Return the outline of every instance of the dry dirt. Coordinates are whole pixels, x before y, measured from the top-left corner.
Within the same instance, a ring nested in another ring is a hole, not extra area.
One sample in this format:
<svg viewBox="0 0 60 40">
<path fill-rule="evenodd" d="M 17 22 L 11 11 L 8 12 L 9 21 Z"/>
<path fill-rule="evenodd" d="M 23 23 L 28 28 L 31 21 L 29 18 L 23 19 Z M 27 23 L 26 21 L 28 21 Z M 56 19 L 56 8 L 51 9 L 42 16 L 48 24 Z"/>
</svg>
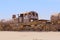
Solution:
<svg viewBox="0 0 60 40">
<path fill-rule="evenodd" d="M 0 31 L 0 40 L 60 40 L 60 32 L 12 32 L 4 31 Z"/>
</svg>

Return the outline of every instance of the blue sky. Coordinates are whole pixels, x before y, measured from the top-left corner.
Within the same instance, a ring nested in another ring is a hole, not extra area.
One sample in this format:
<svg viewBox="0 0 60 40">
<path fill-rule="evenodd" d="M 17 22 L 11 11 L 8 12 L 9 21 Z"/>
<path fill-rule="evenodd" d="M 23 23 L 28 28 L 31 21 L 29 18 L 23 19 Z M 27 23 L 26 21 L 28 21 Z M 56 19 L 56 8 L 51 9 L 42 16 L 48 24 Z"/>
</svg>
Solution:
<svg viewBox="0 0 60 40">
<path fill-rule="evenodd" d="M 31 11 L 35 11 L 39 14 L 39 18 L 42 19 L 50 19 L 51 14 L 57 12 L 57 13 L 60 12 L 60 0 L 0 0 L 0 19 L 6 19 L 11 18 L 13 14 L 17 14 L 16 15 L 21 13 L 22 12 Z"/>
</svg>

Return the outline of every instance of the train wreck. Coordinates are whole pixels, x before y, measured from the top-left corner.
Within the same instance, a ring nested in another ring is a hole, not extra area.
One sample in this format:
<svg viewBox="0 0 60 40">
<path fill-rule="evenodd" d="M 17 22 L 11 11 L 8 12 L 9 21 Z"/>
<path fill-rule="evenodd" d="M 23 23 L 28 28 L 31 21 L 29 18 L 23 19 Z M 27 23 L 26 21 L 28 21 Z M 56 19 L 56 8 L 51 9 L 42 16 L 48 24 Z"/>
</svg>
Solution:
<svg viewBox="0 0 60 40">
<path fill-rule="evenodd" d="M 50 20 L 40 19 L 39 20 L 38 13 L 34 11 L 29 11 L 31 12 L 27 12 L 18 14 L 18 16 L 17 18 L 15 14 L 13 15 L 12 16 L 12 20 L 9 20 L 5 22 L 1 21 L 0 22 L 0 30 L 3 31 L 60 31 L 60 13 L 56 15 L 52 15 Z"/>
</svg>

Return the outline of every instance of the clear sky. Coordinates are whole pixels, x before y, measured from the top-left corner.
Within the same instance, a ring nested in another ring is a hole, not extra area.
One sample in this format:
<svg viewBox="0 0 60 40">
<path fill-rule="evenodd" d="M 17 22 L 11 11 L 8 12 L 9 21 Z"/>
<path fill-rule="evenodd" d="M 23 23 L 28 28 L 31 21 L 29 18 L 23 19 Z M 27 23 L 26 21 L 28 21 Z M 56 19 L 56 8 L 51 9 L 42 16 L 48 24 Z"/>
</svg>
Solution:
<svg viewBox="0 0 60 40">
<path fill-rule="evenodd" d="M 11 18 L 13 14 L 17 14 L 16 15 L 22 12 L 30 11 L 34 11 L 38 12 L 40 20 L 41 19 L 50 19 L 51 14 L 56 12 L 60 12 L 60 0 L 0 0 L 0 19 L 6 19 Z"/>
</svg>

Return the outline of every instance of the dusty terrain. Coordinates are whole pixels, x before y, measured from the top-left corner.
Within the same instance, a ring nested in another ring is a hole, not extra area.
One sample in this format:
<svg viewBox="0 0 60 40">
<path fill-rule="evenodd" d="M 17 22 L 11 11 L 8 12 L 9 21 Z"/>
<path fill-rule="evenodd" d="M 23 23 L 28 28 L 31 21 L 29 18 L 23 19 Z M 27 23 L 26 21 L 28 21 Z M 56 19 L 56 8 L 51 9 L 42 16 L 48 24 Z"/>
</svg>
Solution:
<svg viewBox="0 0 60 40">
<path fill-rule="evenodd" d="M 0 40 L 60 40 L 60 32 L 10 32 L 4 31 L 0 31 Z"/>
</svg>

